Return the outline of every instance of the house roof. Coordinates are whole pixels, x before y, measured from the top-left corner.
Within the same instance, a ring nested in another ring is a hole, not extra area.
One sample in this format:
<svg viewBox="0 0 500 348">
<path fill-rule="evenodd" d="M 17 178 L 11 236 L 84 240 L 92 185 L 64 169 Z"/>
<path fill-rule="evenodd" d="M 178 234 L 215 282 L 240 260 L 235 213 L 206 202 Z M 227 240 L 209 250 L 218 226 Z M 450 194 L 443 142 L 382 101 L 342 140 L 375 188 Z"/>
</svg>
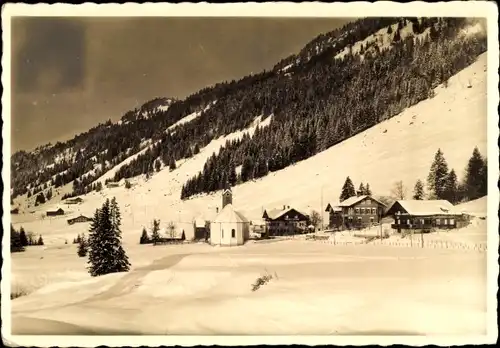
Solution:
<svg viewBox="0 0 500 348">
<path fill-rule="evenodd" d="M 196 228 L 201 228 L 205 227 L 206 220 L 201 216 L 199 216 L 195 218 L 194 223 Z"/>
<path fill-rule="evenodd" d="M 241 213 L 235 210 L 232 204 L 227 204 L 217 216 L 213 221 L 215 223 L 249 223 L 249 220 Z"/>
<path fill-rule="evenodd" d="M 448 215 L 446 214 L 454 215 L 461 214 L 461 212 L 447 200 L 399 200 L 395 202 L 388 211 L 390 213 L 395 204 L 399 203 L 404 210 L 410 215 L 418 216 L 431 215 Z"/>
<path fill-rule="evenodd" d="M 305 214 L 298 210 L 294 208 L 289 208 L 283 209 L 277 208 L 275 209 L 267 210 L 263 213 L 268 215 L 267 216 L 267 217 L 272 220 L 274 220 L 291 211 L 294 210 L 300 214 L 306 216 L 308 215 L 306 214 Z"/>
<path fill-rule="evenodd" d="M 340 212 L 342 211 L 341 207 L 335 206 L 333 206 L 329 203 L 327 206 L 325 211 L 329 212 L 332 211 L 336 212 Z"/>
<path fill-rule="evenodd" d="M 51 208 L 47 209 L 47 212 L 56 212 L 60 210 L 61 210 L 65 211 L 59 206 L 58 206 Z"/>
<path fill-rule="evenodd" d="M 362 195 L 360 196 L 353 196 L 339 203 L 338 207 L 349 207 L 355 204 L 360 202 L 365 199 L 368 198 L 377 202 L 385 207 L 385 204 L 376 199 L 371 196 L 366 195 Z"/>
</svg>

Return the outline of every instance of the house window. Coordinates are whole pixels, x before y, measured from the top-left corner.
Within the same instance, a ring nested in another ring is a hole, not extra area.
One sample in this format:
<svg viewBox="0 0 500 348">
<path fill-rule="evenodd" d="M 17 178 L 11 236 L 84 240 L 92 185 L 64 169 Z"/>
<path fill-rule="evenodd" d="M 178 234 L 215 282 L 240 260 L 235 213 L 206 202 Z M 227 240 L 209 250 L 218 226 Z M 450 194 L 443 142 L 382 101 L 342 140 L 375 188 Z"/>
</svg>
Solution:
<svg viewBox="0 0 500 348">
<path fill-rule="evenodd" d="M 436 225 L 440 225 L 440 219 L 436 219 Z"/>
<path fill-rule="evenodd" d="M 450 223 L 449 221 L 450 225 L 455 225 L 455 223 L 454 219 L 450 219 Z"/>
<path fill-rule="evenodd" d="M 235 229 L 232 229 L 231 232 L 231 237 L 234 238 L 236 237 Z"/>
<path fill-rule="evenodd" d="M 447 225 L 448 224 L 448 220 L 446 219 L 444 219 L 444 225 Z"/>
<path fill-rule="evenodd" d="M 363 214 L 365 213 L 365 209 L 364 208 L 360 208 L 360 213 Z"/>
<path fill-rule="evenodd" d="M 359 208 L 355 208 L 355 214 L 359 214 Z"/>
<path fill-rule="evenodd" d="M 374 218 L 372 217 L 370 217 L 370 222 L 373 223 L 374 222 Z"/>
<path fill-rule="evenodd" d="M 372 214 L 375 215 L 376 215 L 376 208 L 372 208 Z"/>
</svg>

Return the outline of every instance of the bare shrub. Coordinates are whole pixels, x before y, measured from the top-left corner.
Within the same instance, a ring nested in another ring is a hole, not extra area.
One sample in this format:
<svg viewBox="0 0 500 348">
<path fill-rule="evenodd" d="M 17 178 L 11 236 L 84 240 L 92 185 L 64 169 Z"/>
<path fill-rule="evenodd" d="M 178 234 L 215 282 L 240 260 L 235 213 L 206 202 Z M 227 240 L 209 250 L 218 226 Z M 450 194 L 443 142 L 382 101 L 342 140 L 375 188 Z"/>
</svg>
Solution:
<svg viewBox="0 0 500 348">
<path fill-rule="evenodd" d="M 272 278 L 278 279 L 278 276 L 276 272 L 274 272 L 274 277 L 266 271 L 266 274 L 261 276 L 257 278 L 254 284 L 252 284 L 252 291 L 256 291 L 257 290 L 263 285 L 267 284 Z"/>
</svg>

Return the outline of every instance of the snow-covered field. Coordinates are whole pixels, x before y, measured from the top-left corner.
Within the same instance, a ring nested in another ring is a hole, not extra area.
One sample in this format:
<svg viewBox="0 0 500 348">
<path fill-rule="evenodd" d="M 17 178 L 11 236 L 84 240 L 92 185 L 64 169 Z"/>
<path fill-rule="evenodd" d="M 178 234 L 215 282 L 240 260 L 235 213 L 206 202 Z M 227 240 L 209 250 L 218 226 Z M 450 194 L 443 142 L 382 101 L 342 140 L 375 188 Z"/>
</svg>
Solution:
<svg viewBox="0 0 500 348">
<path fill-rule="evenodd" d="M 220 248 L 197 244 L 178 246 L 128 245 L 127 250 L 134 268 L 128 273 L 108 275 L 93 279 L 85 273 L 85 260 L 76 256 L 76 246 L 72 245 L 61 248 L 30 248 L 27 252 L 13 255 L 14 284 L 25 284 L 31 281 L 46 285 L 28 295 L 12 301 L 13 316 L 12 321 L 13 334 L 320 334 L 350 334 L 481 335 L 486 333 L 486 257 L 480 253 L 463 253 L 451 250 L 394 248 L 382 246 L 339 246 L 296 240 L 286 241 L 249 243 L 239 248 Z M 274 278 L 255 292 L 250 289 L 257 278 L 267 272 Z"/>
</svg>

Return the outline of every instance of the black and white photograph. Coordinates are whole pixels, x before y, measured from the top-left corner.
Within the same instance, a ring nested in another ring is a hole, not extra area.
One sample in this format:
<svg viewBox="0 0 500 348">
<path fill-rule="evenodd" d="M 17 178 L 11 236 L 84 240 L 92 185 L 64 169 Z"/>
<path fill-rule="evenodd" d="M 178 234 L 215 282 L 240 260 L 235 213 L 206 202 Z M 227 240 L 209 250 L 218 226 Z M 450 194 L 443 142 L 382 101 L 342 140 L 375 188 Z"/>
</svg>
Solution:
<svg viewBox="0 0 500 348">
<path fill-rule="evenodd" d="M 59 346 L 309 344 L 493 344 L 498 339 L 497 314 L 499 170 L 498 153 L 498 8 L 489 0 L 445 3 L 374 3 L 146 4 L 8 4 L 2 8 L 3 50 L 2 56 L 3 196 L 2 336 L 7 345 Z"/>
</svg>

